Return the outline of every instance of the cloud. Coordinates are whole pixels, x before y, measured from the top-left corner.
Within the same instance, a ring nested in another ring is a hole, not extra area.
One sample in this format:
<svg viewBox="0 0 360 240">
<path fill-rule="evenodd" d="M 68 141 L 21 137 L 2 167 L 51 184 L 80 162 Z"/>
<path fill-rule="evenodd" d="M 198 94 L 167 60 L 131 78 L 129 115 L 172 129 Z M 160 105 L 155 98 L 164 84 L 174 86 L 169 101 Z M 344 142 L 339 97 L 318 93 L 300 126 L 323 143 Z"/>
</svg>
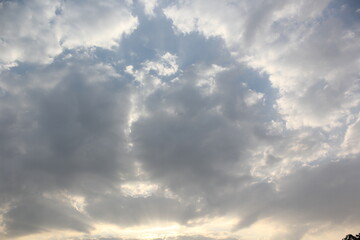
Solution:
<svg viewBox="0 0 360 240">
<path fill-rule="evenodd" d="M 214 1 L 185 1 L 181 4 L 172 5 L 164 9 L 164 13 L 172 20 L 177 30 L 183 33 L 198 31 L 208 37 L 219 36 L 223 38 L 233 53 L 238 55 L 239 60 L 257 69 L 267 72 L 272 85 L 279 89 L 280 96 L 276 104 L 287 123 L 289 128 L 299 128 L 305 126 L 320 127 L 333 127 L 340 124 L 340 122 L 353 107 L 358 105 L 358 93 L 357 68 L 359 57 L 357 31 L 359 27 L 353 19 L 350 24 L 345 25 L 343 17 L 352 11 L 350 1 L 344 3 L 342 12 L 334 13 L 333 8 L 328 6 L 329 1 L 319 1 L 315 3 L 311 1 L 304 1 L 300 3 L 293 3 L 289 1 L 277 1 L 273 3 L 264 4 L 260 1 L 249 3 L 242 1 L 235 3 L 231 1 L 218 2 Z"/>
<path fill-rule="evenodd" d="M 286 223 L 288 230 L 288 239 L 304 239 L 313 237 L 315 240 L 317 232 L 329 232 L 337 228 L 347 228 L 354 232 L 359 221 L 358 214 L 353 212 L 357 207 L 357 193 L 358 191 L 356 174 L 358 166 L 358 155 L 357 157 L 336 162 L 331 162 L 316 166 L 300 168 L 293 174 L 283 178 L 279 183 L 276 201 L 266 210 L 262 211 L 262 213 L 269 211 L 269 215 L 273 221 L 280 220 Z M 344 237 L 341 235 L 346 235 L 346 231 L 343 230 L 338 233 L 338 238 Z"/>
<path fill-rule="evenodd" d="M 102 196 L 98 195 L 96 198 L 88 199 L 85 211 L 97 219 L 97 221 L 105 222 L 119 225 L 125 227 L 143 225 L 149 225 L 155 222 L 163 223 L 174 222 L 183 222 L 187 215 L 193 211 L 192 207 L 181 204 L 178 200 L 167 198 L 163 196 L 131 197 L 124 197 L 115 193 Z"/>
<path fill-rule="evenodd" d="M 357 121 L 350 125 L 346 131 L 344 139 L 344 141 L 342 144 L 342 146 L 345 151 L 344 155 L 345 154 L 359 154 L 359 142 L 360 138 L 359 133 L 360 123 L 358 119 Z"/>
<path fill-rule="evenodd" d="M 66 48 L 87 47 L 97 46 L 96 47 L 110 48 L 118 45 L 118 41 L 123 35 L 131 33 L 137 27 L 138 23 L 137 18 L 132 15 L 128 8 L 129 4 L 124 1 L 118 1 L 108 0 L 100 2 L 94 1 L 90 2 L 86 1 L 66 1 L 59 10 L 58 27 L 61 45 Z"/>
<path fill-rule="evenodd" d="M 6 64 L 18 61 L 49 63 L 53 57 L 62 52 L 62 50 L 58 43 L 57 37 L 53 32 L 55 17 L 56 17 L 55 12 L 59 6 L 59 2 L 28 1 L 24 2 L 14 1 L 4 1 L 0 3 L 1 26 L 0 30 L 1 38 L 0 47 L 1 51 L 0 58 L 1 64 Z"/>
<path fill-rule="evenodd" d="M 15 237 L 30 233 L 47 231 L 50 229 L 69 229 L 86 232 L 91 229 L 90 225 L 86 222 L 87 217 L 66 205 L 55 199 L 38 198 L 36 199 L 29 198 L 15 204 L 17 205 L 5 214 L 5 225 L 7 226 L 8 236 L 11 237 Z"/>
<path fill-rule="evenodd" d="M 48 2 L 32 1 L 1 1 L 0 6 L 0 51 L 0 115 L 0 235 L 5 239 L 143 239 L 271 239 L 309 240 L 327 237 L 332 240 L 339 239 L 357 228 L 359 221 L 358 205 L 359 135 L 359 41 L 358 4 L 354 1 L 250 1 L 63 1 Z"/>
<path fill-rule="evenodd" d="M 136 28 L 138 23 L 136 17 L 132 16 L 130 11 L 128 10 L 129 4 L 124 1 L 103 1 L 99 3 L 95 1 L 91 2 L 79 1 L 56 1 L 48 2 L 32 0 L 27 2 L 17 1 L 6 1 L 0 3 L 1 19 L 1 38 L 0 47 L 1 51 L 0 60 L 5 67 L 19 61 L 24 62 L 40 63 L 44 64 L 52 62 L 53 58 L 60 54 L 64 49 L 82 47 L 98 47 L 109 48 L 117 46 L 122 36 L 130 33 Z"/>
<path fill-rule="evenodd" d="M 121 76 L 114 73 L 111 67 L 95 64 L 90 68 L 83 63 L 76 63 L 72 66 L 52 65 L 35 73 L 26 74 L 20 78 L 16 73 L 10 73 L 2 83 L 4 100 L 0 110 L 8 112 L 0 119 L 4 122 L 2 129 L 1 139 L 6 142 L 1 151 L 1 203 L 13 202 L 6 218 L 14 219 L 5 222 L 9 234 L 25 233 L 44 230 L 43 223 L 56 228 L 58 222 L 63 228 L 72 226 L 61 222 L 69 222 L 77 211 L 73 210 L 62 216 L 63 203 L 52 205 L 51 201 L 40 196 L 46 193 L 54 193 L 67 189 L 73 194 L 87 195 L 99 190 L 104 191 L 119 180 L 119 174 L 128 172 L 131 168 L 126 159 L 127 152 L 125 135 L 122 130 L 127 121 L 128 103 L 128 95 L 126 83 L 121 80 Z M 54 222 L 48 222 L 46 215 L 46 208 L 41 215 L 39 221 L 31 221 L 31 227 L 25 224 L 21 224 L 23 217 L 27 222 L 43 204 L 49 204 L 49 218 L 55 218 Z M 77 227 L 73 225 L 76 230 L 87 230 L 89 226 Z M 82 219 L 80 214 L 76 218 L 80 225 Z M 54 215 L 57 211 L 60 215 L 58 221 Z M 30 214 L 26 215 L 26 209 L 31 209 Z M 31 200 L 34 196 L 38 196 L 35 200 Z M 50 75 L 53 79 L 49 80 Z"/>
<path fill-rule="evenodd" d="M 158 0 L 151 0 L 149 1 L 141 0 L 140 1 L 143 5 L 145 13 L 149 16 L 152 17 L 156 16 L 155 15 L 154 10 L 157 6 L 158 4 Z"/>
</svg>

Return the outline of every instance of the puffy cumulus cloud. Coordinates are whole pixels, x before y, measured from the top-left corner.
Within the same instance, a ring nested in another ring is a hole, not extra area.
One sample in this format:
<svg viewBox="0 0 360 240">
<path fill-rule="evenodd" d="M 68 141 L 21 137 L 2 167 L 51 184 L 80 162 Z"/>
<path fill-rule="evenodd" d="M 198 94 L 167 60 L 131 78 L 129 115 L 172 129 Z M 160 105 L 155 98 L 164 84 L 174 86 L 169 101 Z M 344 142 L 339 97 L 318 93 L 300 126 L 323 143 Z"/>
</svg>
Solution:
<svg viewBox="0 0 360 240">
<path fill-rule="evenodd" d="M 54 57 L 61 53 L 64 48 L 89 47 L 93 46 L 97 47 L 110 48 L 117 45 L 123 35 L 131 33 L 136 27 L 138 23 L 137 18 L 132 15 L 129 9 L 131 2 L 125 1 L 113 1 L 111 0 L 99 2 L 95 1 L 44 1 L 33 0 L 29 1 L 3 1 L 0 3 L 1 21 L 0 33 L 1 37 L 0 46 L 0 60 L 3 68 L 11 67 L 16 62 L 50 63 Z"/>
<path fill-rule="evenodd" d="M 178 71 L 178 67 L 176 63 L 176 56 L 173 55 L 167 52 L 162 56 L 159 62 L 156 62 L 148 61 L 144 63 L 145 67 L 144 71 L 145 70 L 149 72 L 150 71 L 155 71 L 161 76 L 165 76 L 172 75 Z"/>
<path fill-rule="evenodd" d="M 195 31 L 202 32 L 206 37 L 219 36 L 223 38 L 235 56 L 250 66 L 267 73 L 273 86 L 279 89 L 280 94 L 277 104 L 278 109 L 287 123 L 287 127 L 295 129 L 305 126 L 330 128 L 340 125 L 344 119 L 359 103 L 358 91 L 359 87 L 357 66 L 359 65 L 359 27 L 356 14 L 356 4 L 352 1 L 345 1 L 338 3 L 330 3 L 330 1 L 303 1 L 299 2 L 283 1 L 276 1 L 269 3 L 258 1 L 247 2 L 243 1 L 185 1 L 170 6 L 164 9 L 166 16 L 172 20 L 177 31 L 184 33 Z"/>
<path fill-rule="evenodd" d="M 162 78 L 174 75 L 178 71 L 177 56 L 168 52 L 160 56 L 158 56 L 156 60 L 152 61 L 148 60 L 142 63 L 140 69 L 134 69 L 134 66 L 130 65 L 126 66 L 125 72 L 133 76 L 136 81 L 141 85 L 145 85 L 148 90 L 150 86 L 155 87 L 163 82 L 165 80 Z"/>
<path fill-rule="evenodd" d="M 69 48 L 94 46 L 106 48 L 110 48 L 117 45 L 119 40 L 123 34 L 129 34 L 136 28 L 138 23 L 137 18 L 132 15 L 129 9 L 130 5 L 127 1 L 121 1 L 107 0 L 105 1 L 65 1 L 61 8 L 59 9 L 58 28 L 58 32 L 60 35 L 60 41 L 63 47 Z"/>
<path fill-rule="evenodd" d="M 0 33 L 1 37 L 0 46 L 0 64 L 9 64 L 18 61 L 22 61 L 48 63 L 51 62 L 52 58 L 62 51 L 61 47 L 58 42 L 58 38 L 54 33 L 54 23 L 56 16 L 55 11 L 61 5 L 56 1 L 37 1 L 4 1 L 0 2 Z"/>
<path fill-rule="evenodd" d="M 144 0 L 140 0 L 140 1 L 143 5 L 145 14 L 146 14 L 150 17 L 154 17 L 155 15 L 154 11 L 158 4 L 158 0 L 150 0 L 146 1 Z"/>
</svg>

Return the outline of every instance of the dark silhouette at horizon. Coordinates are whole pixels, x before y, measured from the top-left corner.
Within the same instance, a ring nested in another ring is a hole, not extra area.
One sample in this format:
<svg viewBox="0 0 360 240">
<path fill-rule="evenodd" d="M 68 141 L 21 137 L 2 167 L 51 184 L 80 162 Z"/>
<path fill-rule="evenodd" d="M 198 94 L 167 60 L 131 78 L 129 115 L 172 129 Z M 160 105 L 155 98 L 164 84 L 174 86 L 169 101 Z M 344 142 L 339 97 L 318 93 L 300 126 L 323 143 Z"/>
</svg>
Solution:
<svg viewBox="0 0 360 240">
<path fill-rule="evenodd" d="M 349 234 L 344 238 L 341 240 L 360 240 L 360 233 L 355 236 L 351 234 Z"/>
</svg>

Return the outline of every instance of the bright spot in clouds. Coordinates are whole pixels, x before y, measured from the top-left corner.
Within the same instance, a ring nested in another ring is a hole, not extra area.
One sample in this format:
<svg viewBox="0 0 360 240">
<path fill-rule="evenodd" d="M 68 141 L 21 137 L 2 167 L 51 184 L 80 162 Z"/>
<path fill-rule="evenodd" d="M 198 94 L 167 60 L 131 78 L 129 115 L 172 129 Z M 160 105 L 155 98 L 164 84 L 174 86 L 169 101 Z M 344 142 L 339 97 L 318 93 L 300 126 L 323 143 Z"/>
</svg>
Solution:
<svg viewBox="0 0 360 240">
<path fill-rule="evenodd" d="M 85 240 L 153 239 L 188 240 L 279 240 L 309 240 L 320 239 L 339 240 L 349 233 L 358 233 L 360 221 L 360 74 L 360 39 L 359 2 L 355 0 L 254 1 L 212 0 L 130 0 L 78 1 L 0 0 L 0 239 Z"/>
</svg>

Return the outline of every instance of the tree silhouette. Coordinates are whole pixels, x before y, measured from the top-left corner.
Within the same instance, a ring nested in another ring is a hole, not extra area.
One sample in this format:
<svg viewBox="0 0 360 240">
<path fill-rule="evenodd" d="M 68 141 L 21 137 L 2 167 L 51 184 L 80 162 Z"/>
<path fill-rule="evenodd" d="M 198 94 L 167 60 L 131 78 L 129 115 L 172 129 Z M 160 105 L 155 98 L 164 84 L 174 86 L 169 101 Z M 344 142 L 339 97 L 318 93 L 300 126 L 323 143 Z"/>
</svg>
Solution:
<svg viewBox="0 0 360 240">
<path fill-rule="evenodd" d="M 345 240 L 360 240 L 360 233 L 355 236 L 351 235 L 353 234 L 349 234 L 344 238 L 342 239 Z"/>
</svg>

